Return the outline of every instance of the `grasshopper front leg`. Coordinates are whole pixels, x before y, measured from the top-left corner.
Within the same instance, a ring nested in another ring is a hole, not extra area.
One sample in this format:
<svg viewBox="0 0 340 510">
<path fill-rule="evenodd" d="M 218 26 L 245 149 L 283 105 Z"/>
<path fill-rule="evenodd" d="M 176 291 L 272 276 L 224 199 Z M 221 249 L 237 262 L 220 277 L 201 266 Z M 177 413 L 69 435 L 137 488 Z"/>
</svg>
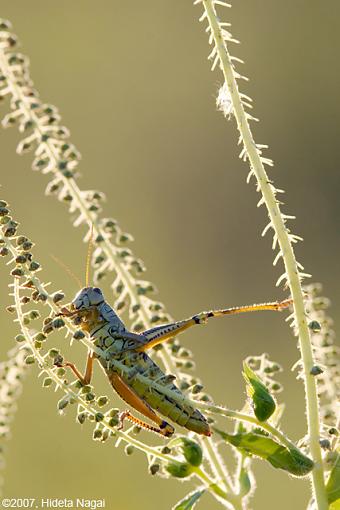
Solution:
<svg viewBox="0 0 340 510">
<path fill-rule="evenodd" d="M 87 361 L 84 375 L 82 375 L 80 371 L 79 371 L 74 363 L 68 362 L 56 363 L 56 366 L 61 367 L 66 367 L 70 368 L 77 378 L 79 380 L 80 380 L 83 385 L 89 385 L 92 379 L 93 369 L 93 362 L 95 358 L 93 353 L 89 353 L 87 357 Z"/>
</svg>

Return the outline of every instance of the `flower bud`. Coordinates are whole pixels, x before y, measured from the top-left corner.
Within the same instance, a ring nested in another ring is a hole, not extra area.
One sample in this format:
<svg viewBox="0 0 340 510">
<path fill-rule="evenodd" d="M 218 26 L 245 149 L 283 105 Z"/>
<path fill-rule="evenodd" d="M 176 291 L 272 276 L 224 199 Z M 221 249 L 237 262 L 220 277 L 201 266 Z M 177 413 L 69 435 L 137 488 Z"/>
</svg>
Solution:
<svg viewBox="0 0 340 510">
<path fill-rule="evenodd" d="M 172 476 L 176 478 L 185 478 L 191 475 L 192 473 L 192 466 L 188 463 L 184 462 L 172 461 L 165 465 L 165 470 Z"/>
</svg>

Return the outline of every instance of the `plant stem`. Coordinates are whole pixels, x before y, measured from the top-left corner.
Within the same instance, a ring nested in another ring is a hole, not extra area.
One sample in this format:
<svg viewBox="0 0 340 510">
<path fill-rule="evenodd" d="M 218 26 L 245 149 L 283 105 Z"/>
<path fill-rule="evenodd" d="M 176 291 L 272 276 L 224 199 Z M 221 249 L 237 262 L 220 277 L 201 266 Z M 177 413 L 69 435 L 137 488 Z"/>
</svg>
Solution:
<svg viewBox="0 0 340 510">
<path fill-rule="evenodd" d="M 88 226 L 92 224 L 94 235 L 102 235 L 103 239 L 101 246 L 107 258 L 113 262 L 114 268 L 123 284 L 128 289 L 128 293 L 132 300 L 139 305 L 139 312 L 140 316 L 147 327 L 151 327 L 150 314 L 146 300 L 136 292 L 134 277 L 121 261 L 118 250 L 108 237 L 103 234 L 97 215 L 90 212 L 79 187 L 74 179 L 65 177 L 62 173 L 58 171 L 58 164 L 60 156 L 51 138 L 49 138 L 45 141 L 41 141 L 39 145 L 45 149 L 54 165 L 53 173 L 56 174 L 77 204 L 81 213 L 86 220 Z M 17 83 L 16 77 L 8 64 L 7 55 L 0 50 L 0 67 L 4 76 L 6 76 L 11 93 L 14 99 L 20 101 L 21 109 L 24 113 L 27 119 L 33 123 L 33 130 L 36 135 L 37 140 L 43 140 L 44 131 L 41 127 L 39 116 L 34 113 L 29 104 L 22 89 Z M 179 375 L 178 370 L 172 358 L 170 348 L 164 345 L 164 349 L 158 353 L 167 372 Z M 214 454 L 210 458 L 212 468 L 214 472 L 220 472 L 225 471 L 224 478 L 226 485 L 230 474 L 225 466 L 221 464 L 217 465 L 213 465 L 219 458 L 217 447 L 214 443 L 214 439 L 211 439 L 210 449 Z"/>
<path fill-rule="evenodd" d="M 194 467 L 193 470 L 196 476 L 203 481 L 211 492 L 220 498 L 232 504 L 232 496 L 230 495 L 226 492 L 221 489 L 216 483 L 211 480 L 204 470 L 200 467 Z"/>
<path fill-rule="evenodd" d="M 182 397 L 190 405 L 202 409 L 206 412 L 226 416 L 226 417 L 254 424 L 262 428 L 274 436 L 283 444 L 290 448 L 297 448 L 286 436 L 273 426 L 268 423 L 258 421 L 256 417 L 252 416 L 209 403 L 201 402 Z M 215 448 L 212 447 L 210 438 L 201 438 L 202 446 L 209 457 L 210 464 L 218 480 L 222 481 L 230 493 L 234 491 L 230 478 L 225 476 L 225 472 L 223 463 L 220 457 L 216 452 Z M 47 292 L 45 286 L 36 275 L 23 266 L 27 279 L 31 280 L 36 288 L 42 293 L 46 293 L 47 296 L 46 303 L 50 308 L 52 312 L 59 313 L 59 308 L 54 302 L 51 295 Z M 96 352 L 98 356 L 105 357 L 105 352 L 98 347 L 94 346 L 90 339 L 85 336 L 80 340 L 87 348 Z M 12 255 L 14 260 L 18 255 L 18 250 L 13 245 L 9 239 L 1 236 L 1 238 Z M 44 365 L 43 359 L 38 350 L 34 348 L 34 342 L 29 342 L 30 346 L 39 362 Z M 15 280 L 14 287 L 15 290 L 14 295 L 17 307 L 20 306 L 20 302 L 19 297 L 16 293 L 19 288 L 18 280 Z M 67 321 L 65 326 L 72 335 L 76 330 L 73 324 Z M 18 318 L 22 328 L 26 331 L 22 318 L 21 306 Z M 135 376 L 141 379 L 144 384 L 147 383 L 147 378 L 144 378 L 140 373 Z M 129 370 L 124 365 L 118 364 L 121 370 Z M 58 380 L 54 372 L 52 379 Z M 163 391 L 166 393 L 167 389 L 163 387 Z M 172 393 L 169 389 L 169 397 Z"/>
<path fill-rule="evenodd" d="M 205 455 L 208 459 L 211 468 L 216 477 L 216 480 L 224 484 L 228 492 L 232 493 L 236 490 L 233 487 L 232 482 L 228 473 L 224 465 L 223 461 L 218 452 L 217 448 L 213 448 L 212 443 L 210 438 L 204 437 L 201 440 L 201 445 L 203 449 Z"/>
<path fill-rule="evenodd" d="M 22 304 L 20 300 L 20 283 L 18 278 L 15 278 L 13 285 L 13 295 L 15 303 L 18 320 L 21 330 L 25 337 L 27 344 L 44 372 L 63 390 L 66 395 L 85 409 L 90 415 L 95 416 L 97 411 L 94 407 L 83 399 L 77 392 L 73 391 L 71 385 L 66 384 L 46 362 L 44 357 L 35 346 L 34 341 L 30 332 L 30 328 L 25 325 Z M 113 433 L 121 440 L 133 446 L 137 449 L 166 463 L 170 462 L 180 464 L 182 461 L 171 455 L 162 453 L 159 448 L 150 446 L 140 441 L 127 433 L 109 425 L 105 419 L 102 424 Z M 220 486 L 224 481 L 222 467 L 219 473 L 222 479 L 212 479 L 201 469 L 194 470 L 196 476 L 197 476 L 207 484 L 208 489 L 220 502 L 224 501 L 228 501 L 234 498 L 231 485 L 228 486 L 228 490 L 231 491 L 230 497 Z M 34 273 L 29 270 L 23 264 L 22 268 L 25 272 L 26 278 L 31 280 L 36 288 L 41 292 L 47 294 L 46 303 L 51 309 L 55 313 L 59 311 L 58 307 L 53 301 L 52 297 L 46 290 L 45 286 Z M 12 255 L 14 261 L 18 254 L 17 248 L 12 243 L 10 239 L 2 236 L 0 237 Z M 95 347 L 90 340 L 86 338 L 80 339 L 88 348 L 98 352 L 99 355 L 105 356 L 105 352 Z M 65 324 L 70 333 L 73 334 L 76 328 L 71 324 Z M 209 459 L 210 463 L 214 462 L 219 462 L 220 458 L 214 459 Z M 210 448 L 210 450 L 214 455 L 214 449 Z M 214 472 L 218 469 L 214 465 Z"/>
<path fill-rule="evenodd" d="M 220 406 L 216 406 L 199 402 L 201 403 L 197 403 L 197 407 L 203 409 L 207 412 L 212 412 L 210 413 L 226 416 L 226 417 L 253 424 L 261 428 L 269 433 L 278 440 L 281 444 L 285 445 L 288 449 L 297 449 L 296 445 L 286 437 L 283 433 L 273 426 L 266 422 L 262 422 L 258 420 L 255 416 L 251 416 L 240 412 L 227 409 Z"/>
<path fill-rule="evenodd" d="M 288 282 L 294 303 L 295 322 L 299 338 L 299 342 L 303 367 L 306 401 L 306 409 L 310 450 L 315 465 L 312 474 L 314 492 L 319 510 L 326 510 L 328 505 L 325 487 L 321 450 L 319 442 L 319 415 L 316 382 L 310 371 L 314 363 L 309 331 L 305 317 L 305 312 L 299 271 L 292 246 L 285 223 L 274 193 L 273 188 L 269 180 L 249 126 L 248 119 L 241 100 L 236 79 L 227 46 L 226 42 L 223 37 L 215 9 L 213 0 L 202 0 L 214 40 L 221 67 L 230 95 L 233 107 L 233 111 L 237 124 L 252 170 L 255 175 L 265 203 L 272 225 L 277 237 L 282 255 Z"/>
</svg>

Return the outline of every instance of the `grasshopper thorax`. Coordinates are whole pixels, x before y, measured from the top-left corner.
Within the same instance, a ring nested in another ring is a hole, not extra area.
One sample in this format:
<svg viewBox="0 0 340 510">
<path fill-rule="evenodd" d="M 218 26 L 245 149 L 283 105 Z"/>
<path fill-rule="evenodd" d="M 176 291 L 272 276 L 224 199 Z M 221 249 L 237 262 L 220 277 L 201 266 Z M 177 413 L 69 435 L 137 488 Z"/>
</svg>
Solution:
<svg viewBox="0 0 340 510">
<path fill-rule="evenodd" d="M 75 297 L 72 302 L 73 305 L 76 310 L 85 310 L 91 307 L 99 305 L 104 302 L 104 297 L 102 292 L 99 288 L 95 287 L 85 287 L 79 291 Z"/>
</svg>

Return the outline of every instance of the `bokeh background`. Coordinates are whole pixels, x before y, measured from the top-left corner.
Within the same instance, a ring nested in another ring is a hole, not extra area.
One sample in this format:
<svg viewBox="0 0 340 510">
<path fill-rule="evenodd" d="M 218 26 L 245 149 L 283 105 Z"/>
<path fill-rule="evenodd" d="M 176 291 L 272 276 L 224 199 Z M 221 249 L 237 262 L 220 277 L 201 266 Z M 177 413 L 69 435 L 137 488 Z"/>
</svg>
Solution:
<svg viewBox="0 0 340 510">
<path fill-rule="evenodd" d="M 189 2 L 153 0 L 147 2 L 89 1 L 60 2 L 2 0 L 0 16 L 11 20 L 23 46 L 21 50 L 31 58 L 31 75 L 43 99 L 58 106 L 82 155 L 80 187 L 106 191 L 105 213 L 118 219 L 122 227 L 136 237 L 133 249 L 148 265 L 147 277 L 157 285 L 160 298 L 178 320 L 203 309 L 285 298 L 285 294 L 274 285 L 281 270 L 272 266 L 271 237 L 259 238 L 266 221 L 265 209 L 255 209 L 258 198 L 253 186 L 244 182 L 249 169 L 238 158 L 236 123 L 228 122 L 216 111 L 215 97 L 222 79 L 218 71 L 212 73 L 206 59 L 209 49 L 203 24 L 197 22 L 202 10 Z M 250 79 L 241 89 L 255 100 L 254 114 L 262 120 L 253 126 L 257 143 L 267 143 L 276 166 L 270 173 L 278 187 L 285 189 L 285 212 L 298 216 L 291 228 L 306 240 L 297 246 L 298 257 L 315 281 L 323 282 L 325 294 L 333 301 L 332 316 L 339 320 L 339 175 L 340 75 L 339 2 L 310 0 L 275 2 L 260 0 L 242 0 L 223 12 L 224 21 L 233 21 L 232 32 L 243 44 L 233 47 L 233 54 L 247 61 L 243 70 Z M 189 485 L 148 476 L 144 457 L 138 453 L 128 457 L 108 443 L 101 445 L 91 441 L 91 426 L 76 426 L 72 409 L 62 418 L 56 412 L 57 395 L 41 388 L 35 367 L 26 381 L 7 455 L 5 495 L 15 497 L 75 497 L 106 498 L 107 509 L 168 509 L 189 490 Z M 306 434 L 303 387 L 290 369 L 298 357 L 296 342 L 282 316 L 269 313 L 225 319 L 188 333 L 183 342 L 194 351 L 198 372 L 216 401 L 240 409 L 245 397 L 240 364 L 247 355 L 267 352 L 286 369 L 281 377 L 286 391 L 280 396 L 287 404 L 282 426 L 294 440 Z M 76 285 L 50 257 L 51 252 L 63 261 L 83 280 L 87 247 L 81 242 L 81 232 L 73 230 L 66 208 L 43 192 L 48 179 L 30 170 L 31 154 L 20 158 L 14 154 L 19 135 L 15 129 L 0 133 L 2 196 L 10 203 L 25 233 L 35 239 L 37 256 L 44 266 L 43 278 L 66 291 L 70 299 L 77 290 Z M 257 461 L 253 462 L 259 486 L 252 504 L 254 510 L 274 508 L 305 508 L 309 493 L 307 481 L 298 481 Z M 1 357 L 13 344 L 16 328 L 7 312 L 1 312 Z M 9 302 L 7 291 L 8 275 L 2 263 L 0 302 L 2 311 Z M 79 345 L 67 352 L 81 365 L 86 355 Z M 98 368 L 94 380 L 107 392 L 111 392 Z M 207 495 L 200 507 L 213 510 L 219 506 Z M 227 462 L 232 461 L 231 451 L 225 451 Z M 109 280 L 102 287 L 109 296 Z M 9 110 L 7 105 L 1 107 L 4 115 Z"/>
</svg>

